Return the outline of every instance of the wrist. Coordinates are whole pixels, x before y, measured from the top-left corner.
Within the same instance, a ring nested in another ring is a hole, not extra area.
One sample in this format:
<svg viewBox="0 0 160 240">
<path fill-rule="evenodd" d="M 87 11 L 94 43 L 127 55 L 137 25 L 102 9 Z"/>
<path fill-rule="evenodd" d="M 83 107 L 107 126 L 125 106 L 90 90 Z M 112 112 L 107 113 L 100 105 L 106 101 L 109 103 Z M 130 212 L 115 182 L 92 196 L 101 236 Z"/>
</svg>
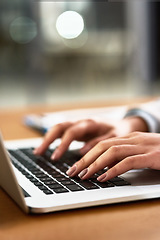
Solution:
<svg viewBox="0 0 160 240">
<path fill-rule="evenodd" d="M 143 109 L 134 108 L 129 110 L 128 110 L 124 117 L 124 119 L 130 117 L 135 117 L 139 118 L 145 122 L 143 123 L 146 123 L 148 133 L 149 132 L 158 132 L 156 133 L 160 132 L 160 125 L 158 120 L 151 114 L 143 110 Z M 140 126 L 142 127 L 142 121 Z"/>
<path fill-rule="evenodd" d="M 148 126 L 144 119 L 138 116 L 129 116 L 131 117 L 127 117 L 126 116 L 125 121 L 126 119 L 129 124 L 130 130 L 132 132 L 136 131 L 147 132 L 149 131 Z"/>
</svg>

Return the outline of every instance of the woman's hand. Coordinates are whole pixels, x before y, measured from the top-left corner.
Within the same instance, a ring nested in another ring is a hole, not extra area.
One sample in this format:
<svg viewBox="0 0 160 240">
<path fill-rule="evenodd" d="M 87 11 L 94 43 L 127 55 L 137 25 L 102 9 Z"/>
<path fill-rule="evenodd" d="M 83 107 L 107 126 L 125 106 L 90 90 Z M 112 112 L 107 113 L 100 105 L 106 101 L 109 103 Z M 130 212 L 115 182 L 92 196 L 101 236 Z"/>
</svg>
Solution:
<svg viewBox="0 0 160 240">
<path fill-rule="evenodd" d="M 72 141 L 75 140 L 82 141 L 86 142 L 84 146 L 80 151 L 81 155 L 85 154 L 95 146 L 98 142 L 115 137 L 123 136 L 131 132 L 136 131 L 147 131 L 147 127 L 145 123 L 141 118 L 137 117 L 131 117 L 122 120 L 116 123 L 100 122 L 93 120 L 88 119 L 75 122 L 66 122 L 55 125 L 45 136 L 43 141 L 41 145 L 33 151 L 36 155 L 40 155 L 44 153 L 52 142 L 58 138 L 61 138 L 61 143 L 55 151 L 51 157 L 54 160 L 58 160 L 68 148 Z"/>
<path fill-rule="evenodd" d="M 106 167 L 109 169 L 105 173 L 98 177 L 98 180 L 102 182 L 106 181 L 114 177 L 124 173 L 131 169 L 148 168 L 160 170 L 160 134 L 154 133 L 150 133 L 134 132 L 122 137 L 117 137 L 101 141 L 94 147 L 80 160 L 71 167 L 67 172 L 68 175 L 72 177 L 78 174 L 81 179 L 86 179 L 92 176 L 93 174 Z"/>
</svg>

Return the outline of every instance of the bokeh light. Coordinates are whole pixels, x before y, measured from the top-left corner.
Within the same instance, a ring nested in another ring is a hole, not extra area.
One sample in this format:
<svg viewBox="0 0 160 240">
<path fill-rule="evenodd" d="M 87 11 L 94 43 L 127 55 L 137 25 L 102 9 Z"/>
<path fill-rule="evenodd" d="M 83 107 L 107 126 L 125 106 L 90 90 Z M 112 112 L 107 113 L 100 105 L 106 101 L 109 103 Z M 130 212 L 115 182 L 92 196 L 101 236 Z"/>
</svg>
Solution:
<svg viewBox="0 0 160 240">
<path fill-rule="evenodd" d="M 56 28 L 60 36 L 61 36 L 66 39 L 73 39 L 78 37 L 82 32 L 84 28 L 84 22 L 82 16 L 78 13 L 74 11 L 65 11 L 67 12 L 63 12 L 57 19 L 56 24 Z"/>
<path fill-rule="evenodd" d="M 18 43 L 22 44 L 26 44 L 32 41 L 37 35 L 37 25 L 31 18 L 25 17 L 17 17 L 10 25 L 10 30 L 9 28 L 10 35 L 12 39 L 13 40 Z"/>
</svg>

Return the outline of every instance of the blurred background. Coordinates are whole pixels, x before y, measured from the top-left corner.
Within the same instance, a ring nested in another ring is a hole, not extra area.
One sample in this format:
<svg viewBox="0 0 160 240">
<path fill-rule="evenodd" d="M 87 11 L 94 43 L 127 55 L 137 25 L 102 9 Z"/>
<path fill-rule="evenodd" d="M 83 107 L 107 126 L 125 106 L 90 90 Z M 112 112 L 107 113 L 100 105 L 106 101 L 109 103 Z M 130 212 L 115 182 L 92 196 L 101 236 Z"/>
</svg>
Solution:
<svg viewBox="0 0 160 240">
<path fill-rule="evenodd" d="M 68 102 L 117 100 L 140 97 L 156 96 L 160 95 L 159 49 L 160 43 L 159 27 L 160 15 L 160 3 L 152 1 L 134 0 L 135 1 L 99 2 L 94 1 L 70 2 L 54 2 L 23 0 L 0 0 L 0 108 L 21 107 L 31 105 L 64 103 Z"/>
</svg>

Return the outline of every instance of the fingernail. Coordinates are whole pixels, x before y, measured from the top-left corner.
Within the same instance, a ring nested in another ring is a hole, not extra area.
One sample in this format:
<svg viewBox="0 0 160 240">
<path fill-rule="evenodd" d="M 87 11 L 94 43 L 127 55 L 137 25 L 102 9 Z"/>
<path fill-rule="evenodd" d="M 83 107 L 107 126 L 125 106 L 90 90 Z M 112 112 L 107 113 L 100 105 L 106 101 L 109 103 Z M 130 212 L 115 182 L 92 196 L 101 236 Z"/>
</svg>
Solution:
<svg viewBox="0 0 160 240">
<path fill-rule="evenodd" d="M 59 158 L 58 154 L 59 156 L 59 152 L 57 148 L 51 156 L 52 161 L 53 160 L 57 160 Z"/>
<path fill-rule="evenodd" d="M 82 170 L 79 174 L 78 176 L 82 179 L 87 173 L 88 171 L 87 167 L 86 169 Z"/>
<path fill-rule="evenodd" d="M 105 181 L 105 177 L 106 178 L 108 174 L 106 173 L 105 173 L 101 175 L 96 179 L 101 182 Z"/>
<path fill-rule="evenodd" d="M 66 171 L 66 174 L 70 176 L 70 177 L 73 176 L 73 175 L 77 168 L 76 165 L 74 165 Z"/>
<path fill-rule="evenodd" d="M 56 160 L 56 154 L 54 153 L 53 155 L 52 153 L 51 160 Z"/>
</svg>

